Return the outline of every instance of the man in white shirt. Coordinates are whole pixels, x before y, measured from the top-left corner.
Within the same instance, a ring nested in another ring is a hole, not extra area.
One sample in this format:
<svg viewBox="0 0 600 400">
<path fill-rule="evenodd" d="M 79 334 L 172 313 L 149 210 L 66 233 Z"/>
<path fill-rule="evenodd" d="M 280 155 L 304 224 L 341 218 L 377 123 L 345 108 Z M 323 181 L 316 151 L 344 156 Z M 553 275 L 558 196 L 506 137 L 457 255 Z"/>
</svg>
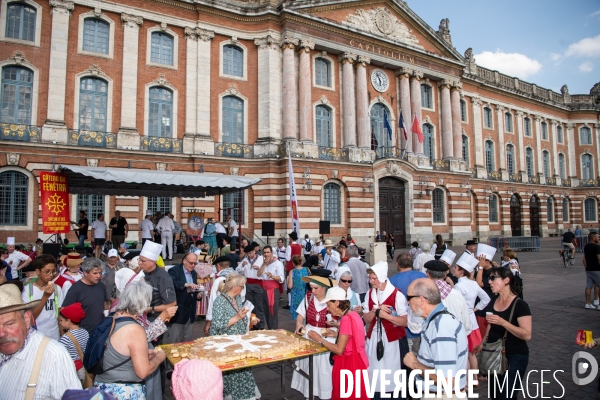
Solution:
<svg viewBox="0 0 600 400">
<path fill-rule="evenodd" d="M 17 271 L 23 268 L 29 264 L 32 260 L 29 256 L 25 255 L 25 254 L 15 250 L 15 237 L 7 237 L 7 249 L 9 254 L 5 261 L 11 268 L 12 279 L 18 279 Z"/>
<path fill-rule="evenodd" d="M 258 270 L 262 267 L 264 262 L 264 258 L 256 253 L 255 248 L 250 245 L 245 248 L 245 257 L 241 262 L 238 267 L 237 272 L 245 276 L 248 284 L 262 284 L 262 282 L 257 282 L 264 279 L 258 276 Z"/>
<path fill-rule="evenodd" d="M 287 248 L 284 244 L 284 242 L 283 238 L 279 238 L 277 241 L 277 246 L 274 250 L 275 254 L 279 261 L 283 264 L 285 264 L 286 260 L 286 254 Z"/>
<path fill-rule="evenodd" d="M 326 253 L 325 254 L 322 261 L 322 267 L 327 269 L 331 271 L 333 277 L 337 272 L 338 267 L 341 260 L 340 254 L 334 249 L 334 245 L 332 241 L 328 239 L 325 242 Z"/>
<path fill-rule="evenodd" d="M 308 234 L 305 234 L 305 238 L 302 242 L 302 251 L 305 261 L 312 252 L 312 249 L 315 245 L 313 241 L 310 239 Z M 308 246 L 309 250 L 306 250 Z M 309 246 L 306 245 L 309 244 Z"/>
<path fill-rule="evenodd" d="M 263 279 L 263 283 L 262 287 L 266 291 L 267 295 L 268 310 L 266 314 L 268 329 L 278 329 L 278 316 L 279 302 L 281 293 L 280 289 L 285 277 L 284 268 L 283 264 L 274 256 L 272 247 L 267 245 L 263 249 L 264 263 L 257 272 L 258 277 Z"/>
<path fill-rule="evenodd" d="M 156 230 L 160 232 L 161 237 L 162 251 L 162 258 L 166 260 L 173 260 L 173 232 L 175 228 L 173 220 L 167 215 L 160 219 L 156 226 Z M 167 256 L 167 246 L 168 248 L 168 259 Z"/>
<path fill-rule="evenodd" d="M 147 210 L 145 218 L 141 223 L 139 227 L 139 228 L 142 232 L 142 247 L 147 240 L 152 240 L 153 236 L 152 231 L 153 233 L 154 227 L 152 220 L 153 213 L 151 210 Z"/>
<path fill-rule="evenodd" d="M 229 225 L 229 232 L 228 236 L 231 238 L 230 247 L 233 251 L 235 251 L 239 234 L 238 231 L 238 227 L 237 222 L 233 220 L 231 215 L 227 215 L 227 222 Z"/>
<path fill-rule="evenodd" d="M 319 238 L 318 238 L 315 243 L 311 251 L 311 253 L 315 255 L 319 255 L 324 248 L 322 244 L 323 243 L 321 239 Z"/>
<path fill-rule="evenodd" d="M 93 231 L 95 251 L 95 257 L 99 258 L 102 252 L 102 248 L 106 240 L 106 232 L 108 229 L 106 222 L 104 220 L 104 214 L 98 214 L 97 219 L 92 223 L 91 227 Z"/>
<path fill-rule="evenodd" d="M 219 250 L 222 249 L 223 245 L 223 240 L 222 242 L 223 237 L 227 236 L 227 231 L 223 225 L 220 221 L 216 221 L 215 224 L 215 230 L 216 236 L 217 246 Z"/>
<path fill-rule="evenodd" d="M 62 397 L 65 391 L 70 389 L 81 390 L 82 386 L 77 376 L 74 365 L 66 348 L 56 341 L 46 337 L 43 333 L 35 330 L 30 330 L 32 315 L 31 310 L 39 305 L 39 301 L 23 303 L 19 288 L 13 284 L 7 284 L 0 287 L 0 324 L 3 328 L 0 332 L 0 380 L 2 388 L 0 398 L 24 399 L 32 373 L 33 368 L 38 351 L 42 351 L 43 356 L 35 390 L 33 400 L 50 399 L 58 399 Z"/>
</svg>

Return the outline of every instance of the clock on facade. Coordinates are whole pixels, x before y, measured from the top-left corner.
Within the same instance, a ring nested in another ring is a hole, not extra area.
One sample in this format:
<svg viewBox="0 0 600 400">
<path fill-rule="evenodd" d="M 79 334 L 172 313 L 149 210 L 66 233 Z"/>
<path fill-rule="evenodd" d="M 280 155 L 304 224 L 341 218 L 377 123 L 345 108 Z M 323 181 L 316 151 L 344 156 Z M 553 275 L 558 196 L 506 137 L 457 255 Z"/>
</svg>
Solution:
<svg viewBox="0 0 600 400">
<path fill-rule="evenodd" d="M 373 86 L 377 91 L 382 93 L 387 91 L 389 87 L 389 80 L 387 75 L 383 70 L 377 69 L 372 72 L 371 77 L 371 82 Z"/>
</svg>

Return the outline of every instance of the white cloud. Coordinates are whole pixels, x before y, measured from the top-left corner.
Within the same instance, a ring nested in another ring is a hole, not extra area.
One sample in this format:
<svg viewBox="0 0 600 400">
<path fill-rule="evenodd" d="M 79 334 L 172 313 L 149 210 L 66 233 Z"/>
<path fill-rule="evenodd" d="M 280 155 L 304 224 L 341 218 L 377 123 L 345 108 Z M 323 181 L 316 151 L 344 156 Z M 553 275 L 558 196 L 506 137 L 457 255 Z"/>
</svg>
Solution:
<svg viewBox="0 0 600 400">
<path fill-rule="evenodd" d="M 593 66 L 592 62 L 587 61 L 580 65 L 579 65 L 578 69 L 582 72 L 587 73 L 591 72 L 593 70 Z"/>
<path fill-rule="evenodd" d="M 589 57 L 600 56 L 600 34 L 594 37 L 585 38 L 576 43 L 570 44 L 564 55 L 567 57 L 573 56 L 580 57 Z"/>
<path fill-rule="evenodd" d="M 596 17 L 596 16 L 600 17 L 600 10 L 598 10 L 589 15 L 589 17 Z"/>
<path fill-rule="evenodd" d="M 514 76 L 525 79 L 539 72 L 543 67 L 541 63 L 522 54 L 516 53 L 505 53 L 500 50 L 496 50 L 496 52 L 486 51 L 476 55 L 475 56 L 478 65 L 504 73 L 508 75 Z"/>
<path fill-rule="evenodd" d="M 550 53 L 550 56 L 552 60 L 553 61 L 557 62 L 561 60 L 562 56 L 560 54 L 554 53 Z"/>
</svg>

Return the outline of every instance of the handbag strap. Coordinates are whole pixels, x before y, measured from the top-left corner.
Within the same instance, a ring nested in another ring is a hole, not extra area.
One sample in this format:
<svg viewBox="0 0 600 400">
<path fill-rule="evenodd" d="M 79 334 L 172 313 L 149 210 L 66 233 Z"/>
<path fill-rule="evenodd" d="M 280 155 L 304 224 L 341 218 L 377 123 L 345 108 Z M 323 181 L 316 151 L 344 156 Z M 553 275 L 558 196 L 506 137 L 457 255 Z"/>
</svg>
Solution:
<svg viewBox="0 0 600 400">
<path fill-rule="evenodd" d="M 516 308 L 516 304 L 518 303 L 519 299 L 520 298 L 516 297 L 511 309 L 510 315 L 508 321 L 511 325 L 512 324 L 512 320 L 515 308 Z M 504 335 L 502 339 L 503 346 L 503 350 L 504 350 L 506 338 L 508 333 L 508 329 L 505 329 L 505 331 Z"/>
<path fill-rule="evenodd" d="M 67 331 L 66 334 L 70 339 L 74 345 L 81 361 L 83 361 L 84 358 L 82 350 L 79 343 L 78 342 L 74 335 L 69 331 Z"/>
<path fill-rule="evenodd" d="M 27 387 L 25 396 L 25 400 L 33 400 L 35 393 L 39 376 L 46 347 L 50 340 L 50 338 L 45 335 L 42 339 L 37 351 L 33 366 Z"/>
<path fill-rule="evenodd" d="M 226 299 L 231 306 L 234 310 L 234 312 L 235 310 L 237 315 L 237 311 L 238 312 L 240 311 L 236 309 L 234 305 L 229 298 L 228 298 L 222 293 L 221 292 L 221 296 Z"/>
</svg>

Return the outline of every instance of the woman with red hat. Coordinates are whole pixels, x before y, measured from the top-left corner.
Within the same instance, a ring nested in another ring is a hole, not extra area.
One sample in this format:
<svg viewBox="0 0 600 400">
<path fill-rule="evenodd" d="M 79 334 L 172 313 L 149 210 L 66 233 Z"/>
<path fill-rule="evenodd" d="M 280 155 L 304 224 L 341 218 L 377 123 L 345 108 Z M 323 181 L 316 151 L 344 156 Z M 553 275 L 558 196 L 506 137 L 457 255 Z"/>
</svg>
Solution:
<svg viewBox="0 0 600 400">
<path fill-rule="evenodd" d="M 74 362 L 79 380 L 83 382 L 85 377 L 85 370 L 83 366 L 83 358 L 89 338 L 88 330 L 80 328 L 79 324 L 85 316 L 85 312 L 82 307 L 80 301 L 63 308 L 59 311 L 58 322 L 61 329 L 66 332 L 60 339 L 60 343 L 63 344 L 68 351 L 71 358 Z"/>
<path fill-rule="evenodd" d="M 62 256 L 61 261 L 64 267 L 61 272 L 59 276 L 54 283 L 62 288 L 65 297 L 67 292 L 72 285 L 78 281 L 83 277 L 83 273 L 80 267 L 84 260 L 81 258 L 79 253 L 73 252 L 69 252 L 66 256 Z"/>
</svg>

